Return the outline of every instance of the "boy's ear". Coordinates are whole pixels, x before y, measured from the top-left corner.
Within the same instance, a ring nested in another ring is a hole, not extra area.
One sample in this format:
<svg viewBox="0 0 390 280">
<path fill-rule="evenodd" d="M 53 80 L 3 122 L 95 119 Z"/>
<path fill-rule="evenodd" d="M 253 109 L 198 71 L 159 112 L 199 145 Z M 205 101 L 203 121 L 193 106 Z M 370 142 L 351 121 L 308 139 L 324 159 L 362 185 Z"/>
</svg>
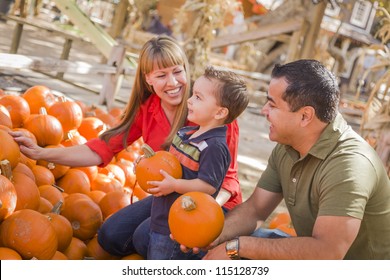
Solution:
<svg viewBox="0 0 390 280">
<path fill-rule="evenodd" d="M 229 113 L 229 110 L 225 107 L 221 107 L 218 111 L 215 117 L 216 119 L 221 120 L 226 119 Z"/>
</svg>

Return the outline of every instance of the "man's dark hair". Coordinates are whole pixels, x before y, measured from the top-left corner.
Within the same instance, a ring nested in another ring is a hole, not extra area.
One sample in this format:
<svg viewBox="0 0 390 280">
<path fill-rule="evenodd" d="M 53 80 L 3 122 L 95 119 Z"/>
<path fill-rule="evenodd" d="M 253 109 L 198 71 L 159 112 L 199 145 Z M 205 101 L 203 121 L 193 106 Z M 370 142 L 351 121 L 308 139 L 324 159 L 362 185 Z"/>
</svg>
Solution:
<svg viewBox="0 0 390 280">
<path fill-rule="evenodd" d="M 325 66 L 318 61 L 314 60 L 304 59 L 291 62 L 283 65 L 277 64 L 274 68 L 271 74 L 271 78 L 284 78 L 288 84 L 286 90 L 282 96 L 283 100 L 289 104 L 291 111 L 296 111 L 305 106 L 310 106 L 314 108 L 317 117 L 320 120 L 327 123 L 332 121 L 336 116 L 338 109 L 340 93 L 336 78 Z"/>
</svg>

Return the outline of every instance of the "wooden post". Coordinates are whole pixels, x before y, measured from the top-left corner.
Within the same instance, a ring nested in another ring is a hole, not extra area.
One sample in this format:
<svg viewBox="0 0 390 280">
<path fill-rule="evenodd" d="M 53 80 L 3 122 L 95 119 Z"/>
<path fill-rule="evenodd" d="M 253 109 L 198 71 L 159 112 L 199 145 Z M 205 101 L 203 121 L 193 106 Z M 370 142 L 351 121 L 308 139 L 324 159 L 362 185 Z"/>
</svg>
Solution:
<svg viewBox="0 0 390 280">
<path fill-rule="evenodd" d="M 68 60 L 72 44 L 73 40 L 69 38 L 66 38 L 63 48 L 60 60 Z M 58 72 L 56 76 L 59 78 L 63 78 L 64 74 L 63 72 Z"/>
<path fill-rule="evenodd" d="M 120 0 L 115 9 L 114 16 L 112 22 L 111 29 L 110 27 L 109 34 L 114 38 L 116 38 L 120 36 L 122 31 L 125 24 L 126 17 L 128 12 L 129 2 L 128 0 Z"/>
<path fill-rule="evenodd" d="M 21 37 L 23 30 L 23 23 L 17 23 L 14 30 L 14 33 L 11 45 L 10 52 L 12 54 L 16 54 L 18 50 L 21 38 Z"/>
<path fill-rule="evenodd" d="M 312 16 L 310 23 L 309 29 L 305 37 L 303 44 L 301 53 L 300 58 L 312 58 L 313 56 L 313 52 L 316 40 L 318 36 L 321 25 L 322 20 L 324 15 L 327 3 L 327 1 L 321 1 L 321 2 L 317 4 L 311 9 L 314 12 L 310 13 Z"/>
<path fill-rule="evenodd" d="M 120 88 L 122 82 L 123 76 L 123 64 L 126 52 L 124 45 L 117 45 L 112 48 L 111 54 L 108 61 L 108 66 L 114 66 L 117 68 L 116 73 L 112 74 L 104 74 L 103 85 L 100 93 L 99 104 L 102 105 L 106 105 L 109 111 L 114 105 L 115 97 Z"/>
</svg>

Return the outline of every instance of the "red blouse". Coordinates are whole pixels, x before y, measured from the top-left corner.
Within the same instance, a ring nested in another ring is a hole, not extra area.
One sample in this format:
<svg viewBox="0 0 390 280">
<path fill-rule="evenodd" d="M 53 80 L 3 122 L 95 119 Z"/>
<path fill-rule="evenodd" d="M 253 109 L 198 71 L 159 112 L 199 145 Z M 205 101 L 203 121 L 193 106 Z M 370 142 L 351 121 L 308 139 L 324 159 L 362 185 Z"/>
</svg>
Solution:
<svg viewBox="0 0 390 280">
<path fill-rule="evenodd" d="M 161 106 L 160 99 L 157 95 L 153 94 L 145 103 L 141 105 L 140 110 L 133 124 L 130 129 L 127 140 L 128 146 L 142 136 L 144 141 L 155 151 L 161 150 L 161 146 L 169 133 L 171 128 L 170 124 Z M 227 136 L 227 142 L 231 155 L 232 160 L 228 171 L 223 183 L 222 187 L 231 193 L 231 198 L 224 205 L 225 208 L 230 209 L 242 202 L 242 195 L 238 180 L 238 167 L 237 158 L 239 131 L 237 120 L 228 125 Z M 100 156 L 103 162 L 100 166 L 104 166 L 111 162 L 112 158 L 119 152 L 124 149 L 122 142 L 123 136 L 121 134 L 112 137 L 108 144 L 104 141 L 98 138 L 89 140 L 86 144 L 89 148 Z"/>
</svg>

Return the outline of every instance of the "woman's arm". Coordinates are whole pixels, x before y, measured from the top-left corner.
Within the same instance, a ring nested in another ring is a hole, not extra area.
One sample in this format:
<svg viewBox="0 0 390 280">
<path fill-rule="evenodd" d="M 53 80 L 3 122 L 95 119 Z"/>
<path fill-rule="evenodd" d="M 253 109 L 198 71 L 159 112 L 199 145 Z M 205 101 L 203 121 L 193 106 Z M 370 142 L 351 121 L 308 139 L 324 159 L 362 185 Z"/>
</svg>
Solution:
<svg viewBox="0 0 390 280">
<path fill-rule="evenodd" d="M 16 132 L 9 132 L 11 136 L 13 136 L 14 140 L 19 144 L 20 150 L 23 154 L 32 159 L 37 160 L 42 159 L 53 163 L 60 164 L 68 166 L 88 166 L 99 165 L 102 161 L 102 159 L 86 145 L 79 145 L 68 147 L 51 148 L 47 148 L 41 147 L 36 144 L 29 138 L 24 136 L 23 133 L 15 131 Z"/>
</svg>

